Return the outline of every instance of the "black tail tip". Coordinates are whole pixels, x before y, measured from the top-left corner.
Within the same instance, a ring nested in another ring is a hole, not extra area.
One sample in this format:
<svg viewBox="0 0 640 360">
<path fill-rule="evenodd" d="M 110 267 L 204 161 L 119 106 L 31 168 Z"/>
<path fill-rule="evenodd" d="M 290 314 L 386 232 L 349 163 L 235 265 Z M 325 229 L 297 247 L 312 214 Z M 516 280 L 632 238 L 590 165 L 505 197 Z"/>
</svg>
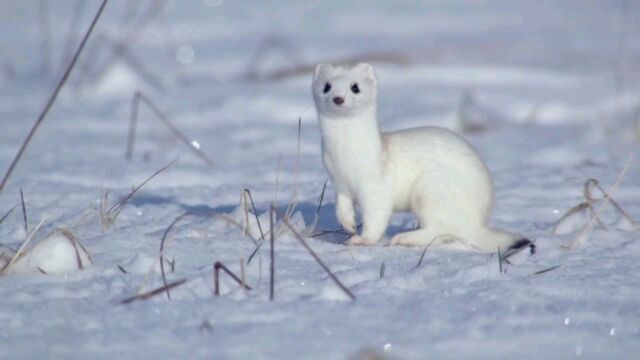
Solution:
<svg viewBox="0 0 640 360">
<path fill-rule="evenodd" d="M 530 254 L 534 254 L 536 251 L 536 247 L 534 243 L 530 240 L 526 238 L 521 238 L 512 244 L 502 255 L 502 259 L 505 260 L 511 256 L 516 254 L 528 247 L 529 247 Z"/>
<path fill-rule="evenodd" d="M 520 251 L 526 247 L 530 247 L 530 254 L 534 254 L 536 251 L 536 247 L 534 243 L 530 240 L 526 238 L 522 238 L 522 239 L 517 240 L 508 250 Z"/>
</svg>

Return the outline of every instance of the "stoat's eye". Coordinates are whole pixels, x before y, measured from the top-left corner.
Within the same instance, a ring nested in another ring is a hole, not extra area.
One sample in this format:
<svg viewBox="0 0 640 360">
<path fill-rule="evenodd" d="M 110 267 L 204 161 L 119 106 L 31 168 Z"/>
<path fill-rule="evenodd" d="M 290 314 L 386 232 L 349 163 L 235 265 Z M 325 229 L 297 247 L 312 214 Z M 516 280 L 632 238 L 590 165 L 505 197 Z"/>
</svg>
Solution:
<svg viewBox="0 0 640 360">
<path fill-rule="evenodd" d="M 327 82 L 324 87 L 323 92 L 324 94 L 328 93 L 331 89 L 331 84 L 328 82 Z"/>
<path fill-rule="evenodd" d="M 354 83 L 351 87 L 351 91 L 355 94 L 361 93 L 360 92 L 360 91 L 359 87 L 357 83 Z"/>
</svg>

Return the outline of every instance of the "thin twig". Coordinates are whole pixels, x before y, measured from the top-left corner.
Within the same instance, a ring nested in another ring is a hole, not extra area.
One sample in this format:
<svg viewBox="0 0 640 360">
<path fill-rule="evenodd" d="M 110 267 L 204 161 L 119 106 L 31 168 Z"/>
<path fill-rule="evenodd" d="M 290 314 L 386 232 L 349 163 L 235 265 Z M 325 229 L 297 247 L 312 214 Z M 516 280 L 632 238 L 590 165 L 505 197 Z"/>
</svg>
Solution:
<svg viewBox="0 0 640 360">
<path fill-rule="evenodd" d="M 131 297 L 125 299 L 120 302 L 122 304 L 127 304 L 139 300 L 146 300 L 157 295 L 184 284 L 189 280 L 185 278 L 174 282 L 157 288 L 141 294 L 135 295 Z"/>
<path fill-rule="evenodd" d="M 213 266 L 214 274 L 214 296 L 220 296 L 219 289 L 219 272 L 221 268 L 228 275 L 237 283 L 246 290 L 251 290 L 251 288 L 236 275 L 225 266 L 225 265 L 218 261 L 216 261 Z"/>
<path fill-rule="evenodd" d="M 23 191 L 21 187 L 20 189 L 20 197 L 22 209 L 23 218 L 24 226 L 25 233 L 28 233 L 28 226 L 27 213 L 24 198 Z"/>
<path fill-rule="evenodd" d="M 127 158 L 130 159 L 133 153 L 133 149 L 135 132 L 135 128 L 137 121 L 138 112 L 137 108 L 140 102 L 142 102 L 153 112 L 157 119 L 161 121 L 172 133 L 177 138 L 183 142 L 192 152 L 210 166 L 214 166 L 213 160 L 201 150 L 181 131 L 169 120 L 165 113 L 160 110 L 153 101 L 140 91 L 136 91 L 133 98 L 132 113 L 130 120 L 130 124 L 129 137 L 127 143 Z"/>
<path fill-rule="evenodd" d="M 381 265 L 379 278 L 382 279 L 383 279 L 385 275 L 385 271 L 386 267 L 385 263 L 383 262 Z"/>
<path fill-rule="evenodd" d="M 101 5 L 92 21 L 88 30 L 85 34 L 82 41 L 79 46 L 62 78 L 58 83 L 47 103 L 24 141 L 0 183 L 0 194 L 19 160 L 22 156 L 27 146 L 38 128 L 42 122 L 55 101 L 60 91 L 67 80 L 82 51 L 105 7 L 109 0 L 103 0 Z"/>
<path fill-rule="evenodd" d="M 283 219 L 283 223 L 287 226 L 294 236 L 305 248 L 309 253 L 316 261 L 320 266 L 340 288 L 353 300 L 357 299 L 352 292 L 346 287 L 318 256 L 308 244 L 294 228 L 290 224 L 287 219 Z"/>
<path fill-rule="evenodd" d="M 500 248 L 499 246 L 497 250 L 498 252 L 498 256 L 499 268 L 499 272 L 502 273 L 503 273 L 503 268 L 502 264 L 503 258 L 501 254 Z"/>
<path fill-rule="evenodd" d="M 160 253 L 159 257 L 160 263 L 161 274 L 164 286 L 165 286 L 167 298 L 170 302 L 171 299 L 170 292 L 169 293 L 170 288 L 167 286 L 167 282 L 166 277 L 164 266 L 164 251 L 165 241 L 170 231 L 176 223 L 189 214 L 189 212 L 186 212 L 174 219 L 172 223 L 168 226 L 163 235 L 161 240 L 160 249 Z"/>
</svg>

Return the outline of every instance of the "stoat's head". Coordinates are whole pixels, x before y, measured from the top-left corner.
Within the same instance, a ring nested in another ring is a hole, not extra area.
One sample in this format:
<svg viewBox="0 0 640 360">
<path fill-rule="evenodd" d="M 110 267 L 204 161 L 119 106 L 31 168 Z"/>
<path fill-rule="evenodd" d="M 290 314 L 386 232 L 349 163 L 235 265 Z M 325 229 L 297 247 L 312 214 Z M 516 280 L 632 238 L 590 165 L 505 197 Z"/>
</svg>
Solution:
<svg viewBox="0 0 640 360">
<path fill-rule="evenodd" d="M 366 63 L 360 63 L 352 67 L 333 66 L 330 64 L 321 64 L 316 67 L 312 83 L 312 92 L 317 111 L 319 115 L 331 117 L 347 117 L 355 115 L 363 111 L 372 110 L 376 108 L 377 94 L 377 80 L 372 66 Z"/>
</svg>

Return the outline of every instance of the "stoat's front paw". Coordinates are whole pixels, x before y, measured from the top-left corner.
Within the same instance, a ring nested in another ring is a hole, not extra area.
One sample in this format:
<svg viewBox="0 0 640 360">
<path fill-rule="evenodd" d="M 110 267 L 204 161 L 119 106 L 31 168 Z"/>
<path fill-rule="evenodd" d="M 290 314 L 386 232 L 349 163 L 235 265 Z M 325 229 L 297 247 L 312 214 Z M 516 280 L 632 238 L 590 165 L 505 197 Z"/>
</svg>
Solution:
<svg viewBox="0 0 640 360">
<path fill-rule="evenodd" d="M 344 229 L 348 232 L 352 234 L 355 234 L 357 230 L 354 213 L 351 210 L 351 212 L 344 210 L 342 210 L 337 212 L 337 217 L 338 221 Z"/>
<path fill-rule="evenodd" d="M 349 219 L 351 220 L 340 221 L 341 225 L 345 231 L 346 231 L 351 234 L 355 234 L 357 231 L 357 229 L 356 224 L 354 219 Z"/>
<path fill-rule="evenodd" d="M 345 243 L 348 245 L 352 245 L 350 246 L 357 245 L 371 245 L 375 244 L 375 242 L 363 237 L 359 235 L 354 235 Z"/>
</svg>

